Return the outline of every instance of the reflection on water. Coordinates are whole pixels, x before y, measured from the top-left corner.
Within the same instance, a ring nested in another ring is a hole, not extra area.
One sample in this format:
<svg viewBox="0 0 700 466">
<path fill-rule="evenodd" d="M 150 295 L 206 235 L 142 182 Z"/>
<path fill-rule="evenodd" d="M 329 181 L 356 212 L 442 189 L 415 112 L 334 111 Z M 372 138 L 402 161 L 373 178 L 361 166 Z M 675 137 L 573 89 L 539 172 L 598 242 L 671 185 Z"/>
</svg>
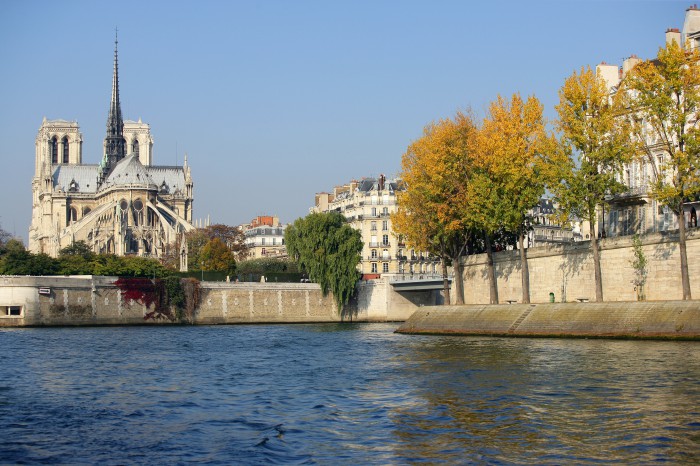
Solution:
<svg viewBox="0 0 700 466">
<path fill-rule="evenodd" d="M 700 457 L 700 343 L 689 342 L 474 338 L 395 335 L 391 324 L 193 327 L 149 327 L 0 330 L 4 358 L 0 371 L 0 463 L 32 462 L 129 464 L 207 462 L 211 463 L 400 464 L 416 461 L 455 463 L 569 463 L 648 462 L 697 463 Z"/>
</svg>

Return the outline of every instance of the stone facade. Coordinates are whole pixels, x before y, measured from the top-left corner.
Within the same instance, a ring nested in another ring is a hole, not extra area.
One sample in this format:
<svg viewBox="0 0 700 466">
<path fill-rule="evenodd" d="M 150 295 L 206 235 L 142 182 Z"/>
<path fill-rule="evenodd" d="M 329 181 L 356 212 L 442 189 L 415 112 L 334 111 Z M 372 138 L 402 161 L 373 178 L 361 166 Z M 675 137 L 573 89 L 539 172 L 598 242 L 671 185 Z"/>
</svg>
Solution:
<svg viewBox="0 0 700 466">
<path fill-rule="evenodd" d="M 593 259 L 589 241 L 527 249 L 530 279 L 531 303 L 548 303 L 552 292 L 556 302 L 574 302 L 578 300 L 594 300 L 595 294 Z M 648 261 L 646 282 L 644 293 L 648 301 L 682 300 L 682 295 L 677 233 L 651 233 L 642 237 L 643 251 Z M 600 244 L 603 296 L 605 301 L 637 301 L 637 290 L 635 284 L 636 275 L 631 263 L 634 258 L 632 236 L 602 239 Z M 520 302 L 522 296 L 519 251 L 503 251 L 494 254 L 494 265 L 496 270 L 499 301 L 504 303 L 510 300 Z M 486 254 L 463 257 L 465 304 L 485 304 L 490 302 Z M 692 296 L 700 299 L 700 262 L 691 259 L 700 256 L 700 231 L 695 229 L 688 232 L 687 249 Z"/>
<path fill-rule="evenodd" d="M 245 236 L 245 242 L 247 249 L 248 258 L 254 259 L 267 257 L 276 258 L 287 258 L 286 247 L 284 241 L 284 231 L 288 225 L 280 224 L 278 216 L 258 216 L 249 224 L 240 226 Z"/>
<path fill-rule="evenodd" d="M 658 179 L 668 178 L 673 175 L 665 168 L 669 155 L 664 146 L 653 131 L 649 131 L 645 141 L 645 155 L 627 164 L 617 178 L 628 187 L 627 191 L 612 198 L 609 206 L 598 212 L 597 235 L 610 237 L 671 231 L 679 228 L 678 219 L 668 206 L 662 205 L 651 197 L 651 185 Z M 667 43 L 674 41 L 682 46 L 697 48 L 700 35 L 700 10 L 696 5 L 687 9 L 682 32 L 673 28 L 666 31 L 665 39 Z M 622 66 L 604 63 L 599 64 L 596 68 L 596 75 L 603 78 L 611 94 L 616 92 L 626 74 L 642 61 L 639 57 L 633 55 L 624 60 Z M 684 209 L 684 220 L 686 227 L 698 227 L 697 219 L 700 202 L 686 202 Z"/>
<path fill-rule="evenodd" d="M 404 321 L 419 307 L 438 304 L 439 292 L 394 292 L 389 281 L 376 280 L 359 284 L 356 299 L 339 312 L 331 295 L 323 296 L 318 284 L 294 283 L 247 283 L 201 282 L 199 306 L 195 309 L 194 324 L 339 322 L 344 321 L 371 322 Z M 136 301 L 124 299 L 121 291 L 115 283 L 116 277 L 81 276 L 67 277 L 26 277 L 0 276 L 0 327 L 68 325 L 131 325 L 178 324 L 163 317 L 153 317 L 153 308 Z"/>
<path fill-rule="evenodd" d="M 401 188 L 398 180 L 388 180 L 381 174 L 378 178 L 366 178 L 335 187 L 332 193 L 323 192 L 315 195 L 315 206 L 309 210 L 313 212 L 326 212 L 335 211 L 344 215 L 353 227 L 361 232 L 363 248 L 360 266 L 360 273 L 376 277 L 382 274 L 434 274 L 440 272 L 439 260 L 419 251 L 409 250 L 398 235 L 393 232 L 391 216 L 397 209 L 396 194 Z"/>
<path fill-rule="evenodd" d="M 78 123 L 73 121 L 44 119 L 35 140 L 35 172 L 32 182 L 32 219 L 29 231 L 29 250 L 34 253 L 45 253 L 55 257 L 61 249 L 78 241 L 85 241 L 96 253 L 131 254 L 143 256 L 161 257 L 167 244 L 173 243 L 177 236 L 192 229 L 193 183 L 186 156 L 183 166 L 153 166 L 153 140 L 148 123 L 121 120 L 118 89 L 118 70 L 115 46 L 115 55 L 112 97 L 102 158 L 100 164 L 83 164 L 82 149 L 83 138 Z"/>
</svg>

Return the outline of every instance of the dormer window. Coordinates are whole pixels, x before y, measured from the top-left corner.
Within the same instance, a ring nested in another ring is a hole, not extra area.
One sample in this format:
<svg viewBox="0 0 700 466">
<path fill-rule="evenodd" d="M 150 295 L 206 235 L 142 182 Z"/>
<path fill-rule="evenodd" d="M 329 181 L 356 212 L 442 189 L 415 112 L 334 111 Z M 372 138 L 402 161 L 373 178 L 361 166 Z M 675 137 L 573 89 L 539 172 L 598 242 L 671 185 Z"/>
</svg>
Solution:
<svg viewBox="0 0 700 466">
<path fill-rule="evenodd" d="M 69 187 L 68 191 L 71 192 L 77 192 L 78 190 L 78 185 L 74 178 L 72 179 L 69 185 Z"/>
<path fill-rule="evenodd" d="M 165 181 L 166 180 L 164 180 L 160 187 L 160 193 L 165 194 L 166 194 L 169 192 L 169 188 Z"/>
</svg>

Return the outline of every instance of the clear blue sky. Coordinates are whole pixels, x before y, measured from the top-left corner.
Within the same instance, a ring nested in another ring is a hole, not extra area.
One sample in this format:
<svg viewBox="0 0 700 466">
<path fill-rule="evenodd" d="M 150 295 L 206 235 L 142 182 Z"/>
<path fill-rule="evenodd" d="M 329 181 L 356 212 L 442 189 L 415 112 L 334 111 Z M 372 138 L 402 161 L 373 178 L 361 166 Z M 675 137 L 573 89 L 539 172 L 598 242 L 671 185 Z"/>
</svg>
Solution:
<svg viewBox="0 0 700 466">
<path fill-rule="evenodd" d="M 479 113 L 499 94 L 535 94 L 545 105 L 547 115 L 553 118 L 558 89 L 574 69 L 603 62 L 619 64 L 632 53 L 644 58 L 655 56 L 668 27 L 681 27 L 689 1 L 382 1 L 301 1 L 281 0 L 233 1 L 43 1 L 5 0 L 0 10 L 0 200 L 0 226 L 26 241 L 31 215 L 31 181 L 34 171 L 34 140 L 43 118 L 77 120 L 83 133 L 83 163 L 97 163 L 101 157 L 110 94 L 115 26 L 119 29 L 120 93 L 124 118 L 149 122 L 154 139 L 154 164 L 181 164 L 186 152 L 195 182 L 195 217 L 232 225 L 248 222 L 258 214 L 278 215 L 285 224 L 307 213 L 317 193 L 352 180 L 384 173 L 391 178 L 399 173 L 402 153 L 428 123 L 470 106 Z"/>
</svg>

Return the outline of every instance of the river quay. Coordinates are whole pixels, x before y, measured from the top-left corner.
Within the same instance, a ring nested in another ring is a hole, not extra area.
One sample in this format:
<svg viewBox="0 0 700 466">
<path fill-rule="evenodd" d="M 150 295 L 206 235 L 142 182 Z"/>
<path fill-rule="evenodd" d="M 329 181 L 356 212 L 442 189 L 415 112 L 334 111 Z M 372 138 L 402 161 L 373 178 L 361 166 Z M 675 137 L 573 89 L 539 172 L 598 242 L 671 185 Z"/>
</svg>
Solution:
<svg viewBox="0 0 700 466">
<path fill-rule="evenodd" d="M 396 333 L 411 334 L 500 336 L 509 337 L 555 337 L 700 340 L 700 301 L 615 302 L 595 303 L 586 302 L 564 303 L 444 306 L 432 306 L 420 308 L 398 329 Z"/>
</svg>

